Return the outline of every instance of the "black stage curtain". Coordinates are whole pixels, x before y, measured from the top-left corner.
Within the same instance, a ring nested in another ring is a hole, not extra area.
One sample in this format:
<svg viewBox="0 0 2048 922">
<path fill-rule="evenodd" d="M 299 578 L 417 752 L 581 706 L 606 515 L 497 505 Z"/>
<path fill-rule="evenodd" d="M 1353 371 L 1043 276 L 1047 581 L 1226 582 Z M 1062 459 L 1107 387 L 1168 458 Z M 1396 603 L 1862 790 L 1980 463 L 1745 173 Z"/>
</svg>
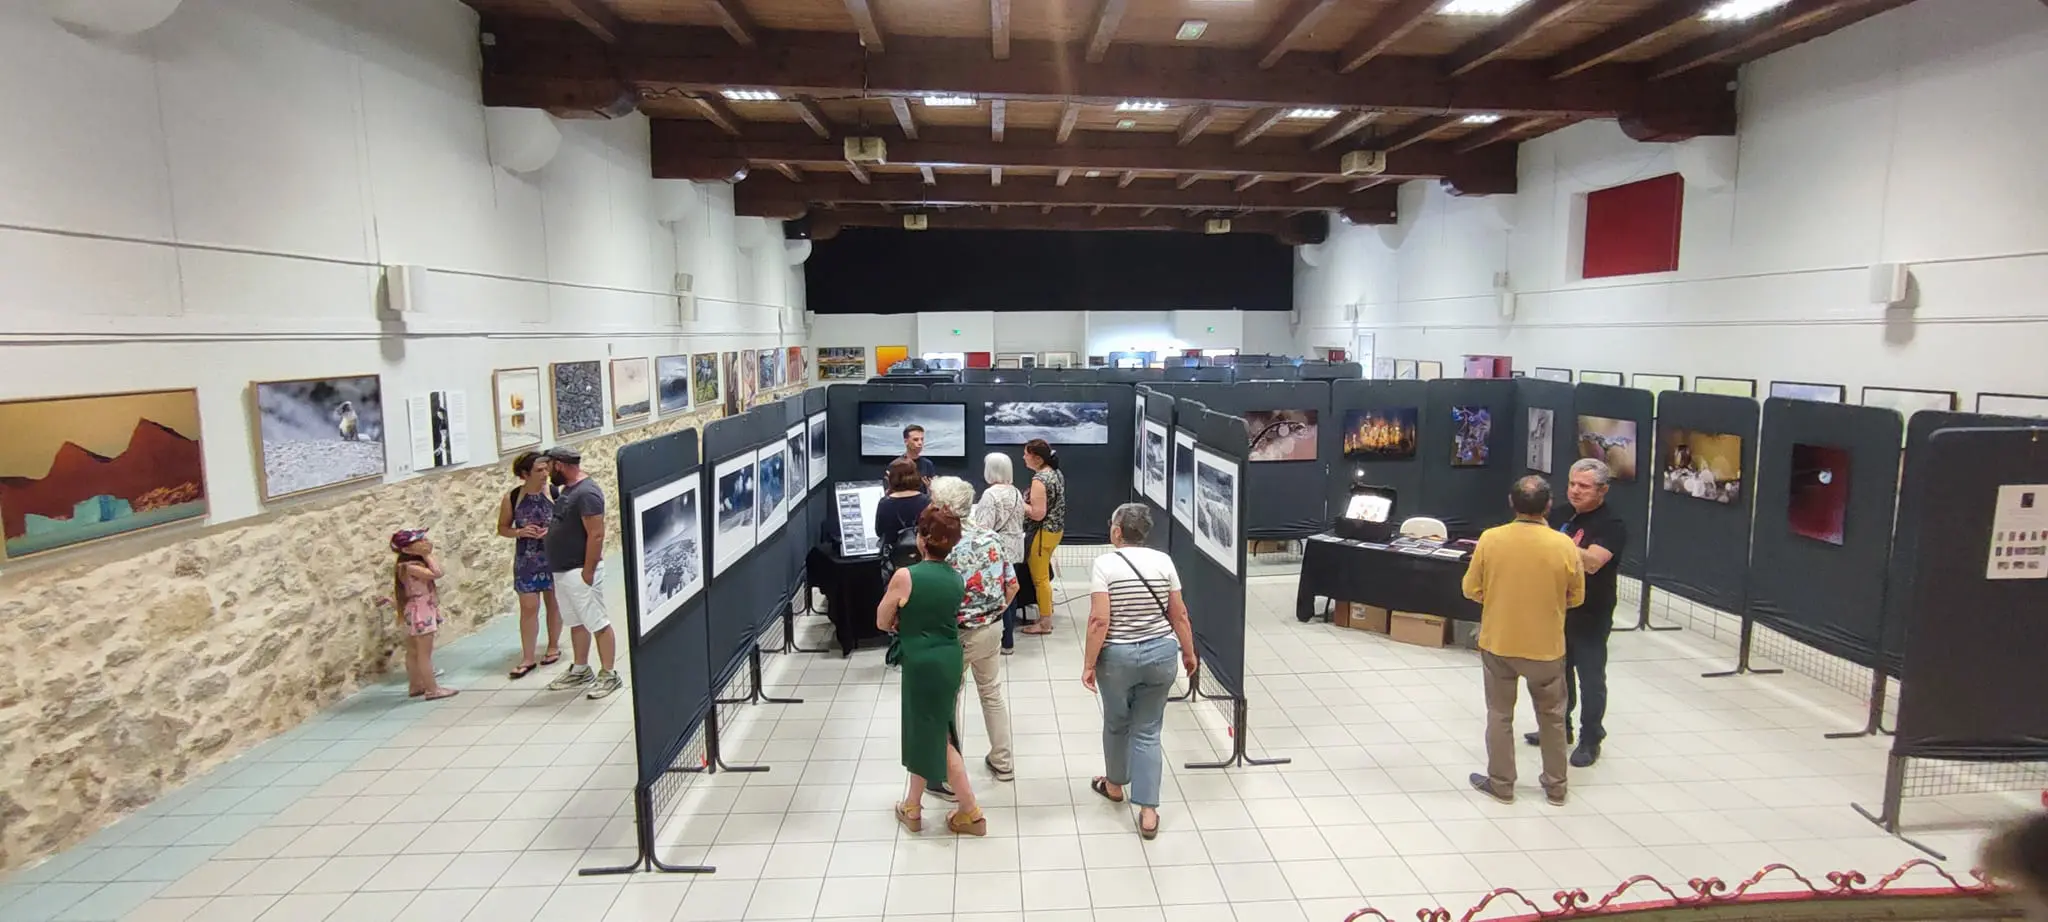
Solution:
<svg viewBox="0 0 2048 922">
<path fill-rule="evenodd" d="M 1664 392 L 1659 400 L 1656 442 L 1645 455 L 1650 468 L 1640 473 L 1651 480 L 1651 519 L 1654 524 L 1646 566 L 1648 582 L 1654 587 L 1730 613 L 1744 613 L 1748 587 L 1752 504 L 1755 484 L 1759 407 L 1751 398 L 1684 392 Z M 1723 503 L 1663 490 L 1663 468 L 1673 433 L 1681 430 L 1741 437 L 1741 490 L 1732 503 Z"/>
<path fill-rule="evenodd" d="M 641 636 L 639 582 L 633 565 L 640 538 L 629 498 L 683 478 L 701 478 L 697 431 L 687 429 L 622 447 L 615 456 L 624 567 L 614 578 L 623 579 L 627 610 L 623 628 L 627 650 L 637 672 L 631 690 L 635 729 L 636 763 L 639 785 L 650 785 L 659 779 L 699 728 L 709 710 L 713 693 L 708 648 L 708 593 L 701 592 L 670 615 L 647 636 Z M 700 520 L 710 522 L 710 500 L 700 486 Z M 707 548 L 703 563 L 708 569 L 711 559 Z"/>
<path fill-rule="evenodd" d="M 1651 491 L 1657 488 L 1658 470 L 1654 423 L 1655 397 L 1645 390 L 1597 384 L 1580 384 L 1573 387 L 1571 420 L 1562 411 L 1558 418 L 1558 436 L 1567 460 L 1567 468 L 1559 468 L 1553 482 L 1559 504 L 1565 503 L 1566 470 L 1580 455 L 1577 416 L 1583 415 L 1634 422 L 1638 438 L 1633 448 L 1633 479 L 1612 481 L 1606 503 L 1623 520 L 1629 539 L 1622 560 L 1622 574 L 1640 579 L 1648 555 Z M 1525 377 L 1518 380 L 1525 385 L 1569 386 Z M 1571 514 L 1560 509 L 1561 516 Z"/>
</svg>

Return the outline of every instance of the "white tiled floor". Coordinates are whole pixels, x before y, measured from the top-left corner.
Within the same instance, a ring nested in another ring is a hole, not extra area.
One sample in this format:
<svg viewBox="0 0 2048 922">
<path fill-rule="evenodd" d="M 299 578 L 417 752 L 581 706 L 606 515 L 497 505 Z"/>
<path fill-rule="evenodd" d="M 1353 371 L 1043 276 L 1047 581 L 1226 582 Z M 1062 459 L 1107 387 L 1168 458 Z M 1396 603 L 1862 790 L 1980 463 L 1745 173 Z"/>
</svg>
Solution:
<svg viewBox="0 0 2048 922">
<path fill-rule="evenodd" d="M 1463 910 L 1495 886 L 1542 894 L 1575 886 L 1601 893 L 1631 874 L 1739 879 L 1776 860 L 1817 875 L 1846 867 L 1881 873 L 1919 854 L 1859 818 L 1847 804 L 1879 797 L 1885 744 L 1877 740 L 1824 741 L 1821 733 L 1861 723 L 1856 700 L 1797 675 L 1702 681 L 1697 673 L 1727 663 L 1728 648 L 1689 632 L 1614 635 L 1609 746 L 1599 766 L 1572 773 L 1572 803 L 1550 808 L 1527 783 L 1520 803 L 1504 807 L 1469 792 L 1463 778 L 1482 765 L 1480 679 L 1471 653 L 1400 646 L 1379 636 L 1292 620 L 1293 578 L 1253 578 L 1247 632 L 1253 752 L 1293 757 L 1288 766 L 1193 772 L 1178 766 L 1228 751 L 1221 709 L 1212 704 L 1170 706 L 1163 833 L 1142 843 L 1128 811 L 1094 798 L 1085 782 L 1100 771 L 1098 704 L 1077 682 L 1081 604 L 1070 605 L 1054 638 L 1025 638 L 1005 666 L 1017 748 L 1017 782 L 1000 785 L 975 772 L 991 821 L 988 839 L 902 833 L 888 813 L 902 782 L 895 735 L 898 685 L 879 653 L 768 656 L 769 685 L 806 703 L 742 707 L 727 759 L 770 765 L 772 772 L 695 777 L 658 834 L 664 861 L 716 864 L 717 874 L 579 878 L 577 868 L 631 861 L 634 840 L 627 792 L 634 776 L 629 694 L 599 702 L 544 690 L 547 672 L 513 683 L 503 677 L 515 645 L 508 620 L 444 650 L 441 661 L 463 695 L 442 703 L 407 702 L 400 683 L 383 683 L 197 781 L 80 846 L 0 882 L 0 922 L 116 919 L 293 922 L 850 919 L 1070 922 L 1337 919 L 1368 905 L 1400 918 L 1427 904 Z M 1909 807 L 1919 837 L 1967 864 L 1986 817 L 2022 809 L 2023 796 Z M 964 694 L 970 762 L 986 749 L 971 689 Z M 1534 781 L 1535 753 L 1523 753 L 1523 777 Z"/>
</svg>

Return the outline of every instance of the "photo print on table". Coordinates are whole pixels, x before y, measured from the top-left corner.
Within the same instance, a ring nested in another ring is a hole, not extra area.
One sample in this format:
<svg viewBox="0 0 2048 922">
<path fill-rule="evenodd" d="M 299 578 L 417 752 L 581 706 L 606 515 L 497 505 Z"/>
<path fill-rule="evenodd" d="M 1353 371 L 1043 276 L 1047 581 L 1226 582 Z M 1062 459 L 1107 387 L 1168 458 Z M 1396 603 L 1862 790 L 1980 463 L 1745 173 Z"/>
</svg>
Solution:
<svg viewBox="0 0 2048 922">
<path fill-rule="evenodd" d="M 1344 458 L 1353 461 L 1389 461 L 1410 460 L 1416 456 L 1419 409 L 1414 407 L 1347 410 L 1345 417 L 1344 440 Z"/>
<path fill-rule="evenodd" d="M 1312 461 L 1317 457 L 1319 411 L 1315 409 L 1290 409 L 1286 410 L 1253 410 L 1243 412 L 1249 444 L 1248 460 L 1255 462 Z"/>
<path fill-rule="evenodd" d="M 828 469 L 826 413 L 819 413 L 809 418 L 808 423 L 809 456 L 811 460 L 809 468 L 811 486 L 815 487 L 827 479 Z"/>
<path fill-rule="evenodd" d="M 1554 409 L 1530 407 L 1527 413 L 1528 434 L 1526 468 L 1546 475 L 1552 472 Z"/>
<path fill-rule="evenodd" d="M 1238 496 L 1236 469 L 1234 465 L 1215 455 L 1197 448 L 1195 452 L 1195 468 L 1196 490 L 1194 535 L 1197 548 L 1232 574 L 1237 574 Z"/>
<path fill-rule="evenodd" d="M 1451 465 L 1455 467 L 1474 467 L 1485 466 L 1490 459 L 1491 413 L 1490 408 L 1482 406 L 1453 406 L 1451 411 L 1453 426 L 1453 450 Z"/>
<path fill-rule="evenodd" d="M 1742 440 L 1740 436 L 1672 428 L 1665 433 L 1662 448 L 1662 490 L 1724 504 L 1734 504 L 1742 495 Z"/>
<path fill-rule="evenodd" d="M 714 575 L 722 573 L 755 545 L 756 537 L 755 454 L 748 453 L 718 464 L 714 469 L 715 498 Z"/>
<path fill-rule="evenodd" d="M 817 363 L 820 380 L 861 380 L 867 377 L 867 365 L 866 348 L 858 346 L 818 347 Z"/>
<path fill-rule="evenodd" d="M 985 445 L 1022 445 L 1034 439 L 1043 439 L 1053 445 L 1100 445 L 1109 443 L 1109 404 L 1105 402 L 1058 402 L 990 401 L 984 404 Z"/>
<path fill-rule="evenodd" d="M 386 471 L 385 437 L 386 424 L 378 375 L 255 383 L 254 388 L 262 460 L 261 485 L 263 499 L 270 500 L 349 483 L 380 478 Z"/>
<path fill-rule="evenodd" d="M 923 455 L 935 457 L 964 457 L 966 453 L 965 405 L 879 402 L 864 402 L 859 405 L 862 457 L 895 458 L 904 454 L 904 429 L 911 425 L 922 426 L 925 434 Z"/>
<path fill-rule="evenodd" d="M 691 357 L 687 355 L 658 356 L 655 360 L 656 389 L 658 397 L 658 411 L 661 416 L 668 416 L 687 411 L 692 405 L 693 390 L 691 376 Z"/>
<path fill-rule="evenodd" d="M 1185 528 L 1193 529 L 1194 487 L 1194 464 L 1195 442 L 1192 435 L 1177 429 L 1174 434 L 1173 449 L 1171 498 L 1173 515 Z"/>
<path fill-rule="evenodd" d="M 552 406 L 554 413 L 554 440 L 559 441 L 602 429 L 606 412 L 603 390 L 601 361 L 556 363 L 551 366 Z"/>
<path fill-rule="evenodd" d="M 693 405 L 702 408 L 711 408 L 719 404 L 721 395 L 719 358 L 717 353 L 699 353 L 691 356 Z"/>
<path fill-rule="evenodd" d="M 0 521 L 4 521 L 4 558 L 15 559 L 186 520 L 204 518 L 209 510 L 197 390 L 187 389 L 107 395 L 25 399 L 0 403 Z"/>
<path fill-rule="evenodd" d="M 539 446 L 543 441 L 541 407 L 541 376 L 539 367 L 499 369 L 493 372 L 493 394 L 498 453 L 502 455 Z"/>
<path fill-rule="evenodd" d="M 1142 491 L 1154 503 L 1163 508 L 1168 504 L 1167 480 L 1168 474 L 1168 448 L 1167 431 L 1163 424 L 1146 419 L 1142 428 L 1144 473 Z"/>
<path fill-rule="evenodd" d="M 705 587 L 705 570 L 699 477 L 693 474 L 629 498 L 636 521 L 637 542 L 635 568 L 639 583 L 638 637 L 644 637 Z"/>
<path fill-rule="evenodd" d="M 1844 543 L 1847 501 L 1850 482 L 1850 453 L 1838 447 L 1796 443 L 1792 446 L 1788 509 L 1788 519 L 1793 533 L 1811 539 L 1838 546 Z"/>
<path fill-rule="evenodd" d="M 1639 446 L 1637 421 L 1582 415 L 1577 418 L 1578 434 L 1578 457 L 1596 459 L 1608 464 L 1615 482 L 1633 482 L 1637 476 Z"/>
<path fill-rule="evenodd" d="M 758 450 L 756 462 L 756 525 L 757 540 L 765 539 L 785 524 L 788 509 L 785 504 L 788 488 L 786 448 L 782 443 Z"/>
<path fill-rule="evenodd" d="M 613 359 L 610 364 L 612 383 L 612 415 L 615 422 L 625 422 L 643 419 L 651 415 L 653 394 L 649 360 L 643 356 L 638 358 Z"/>
</svg>

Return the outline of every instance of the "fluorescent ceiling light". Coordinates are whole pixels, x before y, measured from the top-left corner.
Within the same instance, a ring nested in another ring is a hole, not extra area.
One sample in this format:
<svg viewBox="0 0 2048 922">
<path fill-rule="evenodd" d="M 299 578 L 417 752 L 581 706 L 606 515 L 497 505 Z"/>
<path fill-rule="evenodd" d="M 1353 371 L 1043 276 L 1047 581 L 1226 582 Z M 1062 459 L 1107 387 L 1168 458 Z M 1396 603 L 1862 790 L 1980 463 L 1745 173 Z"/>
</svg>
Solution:
<svg viewBox="0 0 2048 922">
<path fill-rule="evenodd" d="M 736 101 L 777 101 L 782 98 L 776 91 L 764 89 L 727 89 L 720 92 L 726 99 Z"/>
<path fill-rule="evenodd" d="M 1462 124 L 1473 125 L 1486 125 L 1496 123 L 1501 119 L 1501 115 L 1490 113 L 1479 113 L 1465 116 L 1460 120 Z"/>
<path fill-rule="evenodd" d="M 1156 100 L 1125 100 L 1117 104 L 1116 111 L 1121 112 L 1161 112 L 1170 107 L 1167 102 Z"/>
<path fill-rule="evenodd" d="M 1750 19 L 1785 5 L 1789 0 L 1725 0 L 1703 12 L 1701 18 L 1708 21 L 1719 22 L 1740 21 Z"/>
<path fill-rule="evenodd" d="M 1491 16 L 1503 15 L 1522 5 L 1526 0 L 1451 0 L 1437 11 L 1443 15 Z"/>
<path fill-rule="evenodd" d="M 1176 41 L 1192 41 L 1201 38 L 1205 32 L 1208 25 L 1206 20 L 1191 19 L 1183 21 L 1176 32 Z"/>
<path fill-rule="evenodd" d="M 926 95 L 922 101 L 925 106 L 939 108 L 973 107 L 978 105 L 978 100 L 973 97 L 945 95 Z"/>
<path fill-rule="evenodd" d="M 1313 108 L 1306 107 L 1292 109 L 1287 112 L 1285 117 L 1292 119 L 1324 120 L 1333 118 L 1339 114 L 1339 110 L 1334 108 Z"/>
</svg>

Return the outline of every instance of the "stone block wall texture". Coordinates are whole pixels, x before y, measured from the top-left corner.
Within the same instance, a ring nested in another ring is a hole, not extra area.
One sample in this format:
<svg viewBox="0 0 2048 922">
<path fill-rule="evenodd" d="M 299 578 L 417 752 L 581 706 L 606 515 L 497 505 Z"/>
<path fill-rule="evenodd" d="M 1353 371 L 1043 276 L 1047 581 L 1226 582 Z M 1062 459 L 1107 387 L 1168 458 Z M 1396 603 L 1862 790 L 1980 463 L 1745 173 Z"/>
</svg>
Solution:
<svg viewBox="0 0 2048 922">
<path fill-rule="evenodd" d="M 439 635 L 445 644 L 516 608 L 510 577 L 511 541 L 496 536 L 496 502 L 515 484 L 505 463 L 427 475 L 338 495 L 122 556 L 117 545 L 75 565 L 34 568 L 0 578 L 0 649 L 12 651 L 13 666 L 0 673 L 0 870 L 17 867 L 66 848 L 196 776 L 296 725 L 403 663 L 402 636 L 391 604 L 389 533 L 401 527 L 429 526 L 447 572 L 438 589 L 448 622 Z M 705 423 L 719 415 L 714 410 L 686 414 L 580 442 L 586 470 L 608 493 L 607 552 L 617 551 L 620 532 L 614 456 L 623 445 Z"/>
</svg>

